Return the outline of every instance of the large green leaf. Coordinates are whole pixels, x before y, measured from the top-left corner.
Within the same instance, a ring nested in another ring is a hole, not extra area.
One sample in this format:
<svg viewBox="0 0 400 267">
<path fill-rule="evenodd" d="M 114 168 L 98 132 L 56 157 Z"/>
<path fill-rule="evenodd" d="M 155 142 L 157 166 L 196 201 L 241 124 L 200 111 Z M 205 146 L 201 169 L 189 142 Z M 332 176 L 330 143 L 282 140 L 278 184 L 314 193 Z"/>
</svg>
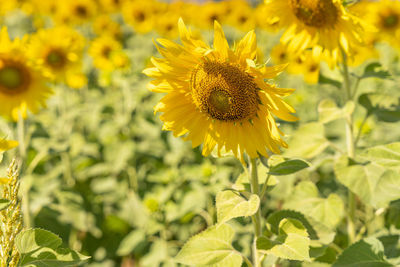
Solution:
<svg viewBox="0 0 400 267">
<path fill-rule="evenodd" d="M 324 127 L 322 123 L 314 122 L 301 125 L 298 130 L 292 133 L 292 136 L 288 143 L 289 147 L 285 152 L 285 156 L 292 157 L 299 157 L 308 159 L 316 156 L 319 154 L 329 146 L 329 141 L 325 137 L 324 131 Z"/>
<path fill-rule="evenodd" d="M 343 203 L 341 199 L 338 195 L 333 193 L 328 196 L 328 198 L 323 198 L 319 197 L 318 189 L 312 182 L 308 181 L 302 181 L 296 186 L 294 191 L 291 197 L 284 203 L 284 208 L 288 209 L 292 209 L 301 212 L 332 229 L 336 227 L 342 218 L 344 211 L 344 207 Z"/>
<path fill-rule="evenodd" d="M 369 148 L 368 148 L 360 153 L 360 156 L 372 162 L 380 165 L 385 167 L 389 167 L 400 168 L 400 142 L 396 142 L 396 143 L 387 144 L 385 145 L 381 145 Z"/>
<path fill-rule="evenodd" d="M 294 260 L 309 261 L 310 259 L 309 254 L 310 240 L 306 229 L 300 221 L 295 219 L 285 219 L 280 222 L 279 227 L 279 234 L 276 239 L 272 241 L 265 237 L 261 237 L 257 239 L 257 249 L 261 252 L 267 254 L 271 254 L 280 258 Z"/>
<path fill-rule="evenodd" d="M 233 218 L 245 216 L 250 216 L 256 213 L 259 207 L 260 200 L 258 196 L 254 194 L 250 195 L 249 199 L 247 200 L 238 193 L 233 191 L 228 190 L 224 191 L 218 193 L 216 197 L 217 218 L 218 224 L 224 223 Z"/>
<path fill-rule="evenodd" d="M 271 232 L 277 235 L 279 234 L 279 227 L 280 223 L 283 219 L 288 218 L 295 219 L 301 222 L 306 229 L 311 240 L 315 240 L 322 244 L 328 244 L 332 242 L 335 236 L 335 232 L 319 222 L 311 218 L 306 216 L 300 212 L 292 210 L 282 210 L 271 213 L 266 220 L 270 227 Z"/>
<path fill-rule="evenodd" d="M 359 241 L 344 250 L 337 260 L 333 265 L 333 267 L 339 267 L 343 266 L 350 267 L 384 267 L 393 266 L 384 259 L 384 249 L 382 243 L 378 239 L 371 237 Z"/>
<path fill-rule="evenodd" d="M 241 254 L 234 249 L 231 244 L 234 236 L 234 231 L 231 226 L 225 224 L 218 226 L 213 226 L 199 234 L 192 237 L 183 247 L 175 258 L 177 262 L 188 265 L 202 265 L 218 267 L 240 267 L 243 261 Z"/>
<path fill-rule="evenodd" d="M 15 242 L 18 251 L 21 255 L 19 266 L 36 266 L 40 267 L 57 266 L 73 266 L 82 263 L 90 258 L 70 249 L 61 247 L 63 241 L 58 236 L 46 230 L 40 229 L 29 229 L 19 233 L 16 237 Z"/>
<path fill-rule="evenodd" d="M 336 163 L 334 168 L 337 179 L 343 184 L 360 197 L 360 198 L 365 204 L 369 204 L 377 208 L 380 207 L 386 207 L 389 203 L 389 202 L 400 198 L 400 185 L 399 172 L 396 170 L 386 168 L 373 162 L 362 164 L 357 163 L 344 156 L 343 155 Z"/>
<path fill-rule="evenodd" d="M 327 123 L 335 120 L 340 119 L 345 117 L 353 112 L 355 107 L 354 102 L 351 101 L 346 103 L 346 104 L 343 108 L 339 108 L 335 102 L 331 99 L 325 99 L 320 102 L 318 106 L 319 120 L 322 123 Z"/>
</svg>

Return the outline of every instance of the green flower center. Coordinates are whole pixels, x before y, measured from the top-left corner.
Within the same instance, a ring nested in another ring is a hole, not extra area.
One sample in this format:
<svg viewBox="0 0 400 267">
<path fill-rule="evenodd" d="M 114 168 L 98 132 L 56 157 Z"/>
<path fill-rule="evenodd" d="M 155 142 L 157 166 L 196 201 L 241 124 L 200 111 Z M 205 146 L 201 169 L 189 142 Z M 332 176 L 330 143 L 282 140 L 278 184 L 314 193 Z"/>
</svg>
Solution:
<svg viewBox="0 0 400 267">
<path fill-rule="evenodd" d="M 383 26 L 386 28 L 393 28 L 397 27 L 398 23 L 399 23 L 399 19 L 398 15 L 394 14 L 392 14 L 383 18 Z"/>
<path fill-rule="evenodd" d="M 60 52 L 62 51 L 53 50 L 47 55 L 46 60 L 47 64 L 51 66 L 51 67 L 58 68 L 63 67 L 65 64 L 66 59 L 65 58 L 64 53 Z"/>
<path fill-rule="evenodd" d="M 11 91 L 17 89 L 23 84 L 23 75 L 22 71 L 18 68 L 13 66 L 7 66 L 0 69 L 0 87 L 4 88 Z"/>
</svg>

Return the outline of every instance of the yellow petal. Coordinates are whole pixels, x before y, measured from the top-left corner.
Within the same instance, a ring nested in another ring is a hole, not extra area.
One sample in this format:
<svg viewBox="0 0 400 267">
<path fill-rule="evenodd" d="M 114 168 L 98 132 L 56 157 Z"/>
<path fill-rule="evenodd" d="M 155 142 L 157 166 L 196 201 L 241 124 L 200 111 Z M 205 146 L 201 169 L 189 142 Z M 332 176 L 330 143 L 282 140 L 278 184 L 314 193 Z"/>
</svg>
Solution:
<svg viewBox="0 0 400 267">
<path fill-rule="evenodd" d="M 2 139 L 1 141 L 0 139 L 0 152 L 5 152 L 3 151 L 9 150 L 18 146 L 19 143 L 17 141 L 11 140 L 6 140 Z"/>
<path fill-rule="evenodd" d="M 214 43 L 213 41 L 214 49 L 218 52 L 219 52 L 221 56 L 223 59 L 227 59 L 228 57 L 228 53 L 229 47 L 228 43 L 226 39 L 223 31 L 220 24 L 216 21 L 214 21 Z"/>
</svg>

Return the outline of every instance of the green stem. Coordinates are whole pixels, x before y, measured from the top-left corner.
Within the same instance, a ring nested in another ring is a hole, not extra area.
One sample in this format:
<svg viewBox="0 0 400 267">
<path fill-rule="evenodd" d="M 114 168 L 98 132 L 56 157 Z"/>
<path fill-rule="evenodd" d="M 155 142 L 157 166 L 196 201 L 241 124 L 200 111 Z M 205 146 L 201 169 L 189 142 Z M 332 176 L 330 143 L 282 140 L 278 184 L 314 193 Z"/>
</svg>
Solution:
<svg viewBox="0 0 400 267">
<path fill-rule="evenodd" d="M 355 227 L 355 210 L 356 212 L 355 195 L 348 189 L 348 217 L 347 228 L 349 236 L 349 240 L 350 244 L 354 242 L 356 234 Z M 353 114 L 348 114 L 346 121 L 346 138 L 347 154 L 349 157 L 354 159 L 355 155 L 355 146 L 353 126 Z M 343 70 L 344 88 L 346 96 L 345 103 L 348 101 L 351 101 L 354 96 L 351 92 L 350 81 L 350 77 L 347 64 L 347 57 L 344 51 L 342 49 L 343 63 Z"/>
<path fill-rule="evenodd" d="M 260 200 L 261 202 L 267 190 L 268 184 L 268 182 L 271 176 L 272 175 L 268 174 L 264 184 L 261 191 L 260 196 Z"/>
<path fill-rule="evenodd" d="M 259 207 L 256 213 L 252 217 L 253 224 L 254 226 L 255 236 L 253 242 L 253 263 L 254 267 L 258 267 L 260 266 L 260 262 L 258 256 L 258 252 L 256 246 L 256 242 L 257 238 L 261 236 L 261 211 L 260 207 Z M 259 197 L 260 195 L 258 177 L 257 168 L 257 164 L 256 159 L 250 159 L 250 173 L 251 193 L 258 195 Z"/>
<path fill-rule="evenodd" d="M 19 152 L 22 164 L 26 163 L 25 162 L 26 154 L 25 133 L 25 122 L 23 118 L 21 113 L 19 113 L 19 118 L 17 124 L 17 130 L 19 146 Z M 25 188 L 22 192 L 22 201 L 23 219 L 24 223 L 27 228 L 31 228 L 33 224 L 32 225 L 32 220 L 30 212 L 30 203 L 29 188 Z"/>
</svg>

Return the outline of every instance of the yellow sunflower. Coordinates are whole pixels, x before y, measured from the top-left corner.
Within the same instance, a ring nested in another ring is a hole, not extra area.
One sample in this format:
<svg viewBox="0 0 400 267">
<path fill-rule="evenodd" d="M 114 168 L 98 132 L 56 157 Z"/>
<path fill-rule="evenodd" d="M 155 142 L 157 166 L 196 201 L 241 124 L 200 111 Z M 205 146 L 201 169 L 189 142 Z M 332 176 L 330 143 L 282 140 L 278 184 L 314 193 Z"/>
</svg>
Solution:
<svg viewBox="0 0 400 267">
<path fill-rule="evenodd" d="M 57 82 L 68 82 L 68 75 L 75 75 L 82 72 L 82 55 L 85 44 L 85 40 L 83 36 L 69 27 L 62 26 L 54 28 L 39 30 L 31 39 L 29 46 L 28 53 L 31 58 L 37 62 L 35 63 L 42 67 L 45 76 Z"/>
<path fill-rule="evenodd" d="M 114 37 L 114 38 L 118 40 L 122 39 L 122 32 L 120 24 L 111 19 L 110 15 L 104 14 L 106 15 L 101 15 L 95 18 L 95 19 L 92 26 L 93 26 L 93 30 L 96 35 L 110 35 Z"/>
<path fill-rule="evenodd" d="M 255 28 L 256 24 L 256 18 L 254 15 L 255 11 L 253 9 L 248 3 L 247 1 L 239 0 L 232 0 L 227 2 L 232 8 L 232 10 L 227 16 L 227 23 L 233 26 L 238 29 L 245 31 L 249 31 L 251 29 Z"/>
<path fill-rule="evenodd" d="M 165 58 L 151 58 L 153 66 L 142 71 L 147 75 L 156 79 L 148 84 L 148 88 L 154 92 L 167 93 L 155 107 L 155 112 L 164 112 L 160 117 L 164 123 L 163 130 L 173 131 L 174 136 L 184 136 L 184 140 L 191 140 L 192 146 L 196 147 L 203 143 L 202 154 L 207 157 L 216 147 L 219 155 L 223 152 L 232 152 L 237 157 L 243 160 L 243 154 L 247 153 L 251 158 L 256 158 L 260 154 L 268 158 L 269 151 L 280 154 L 279 146 L 288 147 L 281 137 L 282 133 L 278 128 L 273 115 L 283 120 L 296 121 L 297 117 L 292 115 L 295 111 L 292 107 L 281 99 L 290 94 L 295 90 L 279 88 L 264 81 L 273 78 L 284 69 L 285 65 L 271 67 L 263 66 L 256 66 L 255 61 L 257 50 L 256 37 L 254 31 L 250 31 L 245 37 L 238 42 L 234 49 L 230 49 L 224 34 L 218 22 L 214 23 L 215 34 L 212 48 L 200 39 L 195 37 L 180 18 L 178 25 L 182 46 L 166 39 L 156 39 L 161 46 L 157 46 L 159 52 Z"/>
<path fill-rule="evenodd" d="M 351 58 L 352 51 L 363 43 L 363 36 L 366 31 L 373 31 L 364 21 L 348 12 L 342 3 L 342 0 L 265 0 L 268 14 L 272 14 L 269 19 L 273 22 L 278 23 L 280 27 L 287 28 L 281 38 L 281 42 L 288 45 L 289 51 L 299 53 L 308 48 L 312 48 L 316 46 L 321 46 L 325 55 L 329 59 L 329 63 L 331 67 L 335 66 L 341 54 L 341 49 Z"/>
<path fill-rule="evenodd" d="M 62 23 L 69 24 L 80 24 L 89 22 L 91 18 L 93 18 L 97 13 L 97 4 L 95 0 L 70 0 L 66 1 L 61 1 L 56 20 Z"/>
<path fill-rule="evenodd" d="M 384 0 L 382 1 L 375 2 L 367 4 L 367 18 L 378 30 L 378 38 L 391 44 L 398 47 L 400 44 L 400 1 L 394 1 Z"/>
<path fill-rule="evenodd" d="M 125 22 L 133 27 L 136 32 L 141 33 L 147 33 L 153 30 L 155 21 L 156 5 L 151 1 L 145 1 L 134 0 L 130 1 L 123 2 L 122 12 Z"/>
<path fill-rule="evenodd" d="M 17 121 L 20 115 L 26 119 L 28 110 L 34 113 L 38 112 L 39 108 L 45 105 L 45 100 L 51 95 L 52 90 L 46 86 L 46 80 L 38 70 L 30 65 L 26 53 L 25 40 L 16 39 L 11 42 L 8 35 L 7 29 L 3 27 L 0 33 L 0 115 L 10 118 Z"/>
<path fill-rule="evenodd" d="M 93 40 L 91 44 L 89 49 L 89 53 L 93 58 L 93 62 L 95 67 L 101 70 L 105 71 L 110 72 L 117 68 L 119 69 L 123 69 L 129 66 L 129 60 L 125 53 L 123 52 L 121 43 L 116 40 L 112 37 L 108 35 L 104 35 L 97 38 Z"/>
</svg>

